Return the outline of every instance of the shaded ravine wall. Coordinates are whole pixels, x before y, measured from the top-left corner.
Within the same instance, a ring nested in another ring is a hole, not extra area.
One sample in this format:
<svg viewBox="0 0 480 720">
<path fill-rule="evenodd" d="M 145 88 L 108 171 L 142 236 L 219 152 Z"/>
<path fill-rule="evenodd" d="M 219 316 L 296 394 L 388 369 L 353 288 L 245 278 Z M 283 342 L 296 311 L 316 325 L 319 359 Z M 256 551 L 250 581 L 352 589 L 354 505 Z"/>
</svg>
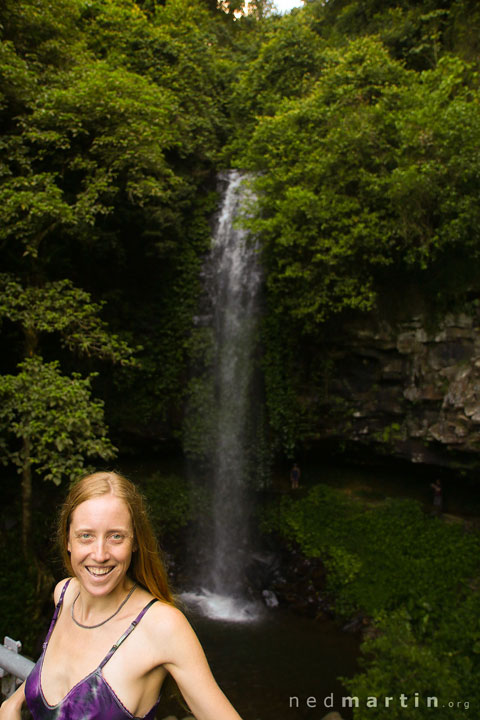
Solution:
<svg viewBox="0 0 480 720">
<path fill-rule="evenodd" d="M 330 334 L 328 344 L 323 347 L 323 387 L 316 393 L 307 392 L 301 401 L 308 415 L 312 413 L 319 421 L 309 439 L 311 445 L 318 441 L 347 442 L 375 453 L 414 462 L 455 468 L 480 469 L 480 308 L 474 304 L 468 313 L 448 314 L 432 328 L 427 316 L 419 314 L 406 321 L 395 324 L 369 316 L 347 324 Z"/>
</svg>

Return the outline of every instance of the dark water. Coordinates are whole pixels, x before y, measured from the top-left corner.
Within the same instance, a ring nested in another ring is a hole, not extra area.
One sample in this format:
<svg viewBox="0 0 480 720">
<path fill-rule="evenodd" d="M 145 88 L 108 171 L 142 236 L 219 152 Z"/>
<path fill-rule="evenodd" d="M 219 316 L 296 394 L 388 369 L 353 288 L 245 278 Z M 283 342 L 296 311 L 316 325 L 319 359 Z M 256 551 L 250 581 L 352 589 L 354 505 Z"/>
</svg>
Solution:
<svg viewBox="0 0 480 720">
<path fill-rule="evenodd" d="M 352 676 L 357 669 L 358 639 L 355 635 L 343 632 L 331 622 L 317 622 L 280 610 L 268 610 L 264 620 L 247 623 L 226 622 L 210 620 L 187 610 L 186 613 L 201 642 L 218 683 L 244 720 L 319 720 L 333 709 L 341 711 L 344 718 L 351 718 L 348 709 L 341 709 L 341 697 L 348 694 L 337 678 L 341 675 Z M 317 707 L 308 707 L 305 700 L 316 697 Z M 159 716 L 168 714 L 163 706 Z M 333 706 L 328 705 L 333 694 Z"/>
</svg>

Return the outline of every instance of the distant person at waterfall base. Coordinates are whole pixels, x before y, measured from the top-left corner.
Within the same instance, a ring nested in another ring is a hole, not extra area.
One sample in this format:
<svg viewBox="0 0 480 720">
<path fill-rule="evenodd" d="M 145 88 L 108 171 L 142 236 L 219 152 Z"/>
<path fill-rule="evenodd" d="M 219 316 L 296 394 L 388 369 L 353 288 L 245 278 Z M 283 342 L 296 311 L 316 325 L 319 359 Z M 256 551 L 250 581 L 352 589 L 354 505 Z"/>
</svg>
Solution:
<svg viewBox="0 0 480 720">
<path fill-rule="evenodd" d="M 54 592 L 55 610 L 40 658 L 25 682 L 0 708 L 0 720 L 21 720 L 21 708 L 25 701 L 35 720 L 153 720 L 164 680 L 170 673 L 197 720 L 241 720 L 214 680 L 197 637 L 183 614 L 175 606 L 142 497 L 130 481 L 113 472 L 98 472 L 82 479 L 72 488 L 61 510 L 58 535 L 64 562 L 70 577 L 58 583 Z"/>
<path fill-rule="evenodd" d="M 299 487 L 300 474 L 301 475 L 300 469 L 297 463 L 294 463 L 291 470 L 290 474 L 291 486 L 292 489 L 298 489 Z"/>
<path fill-rule="evenodd" d="M 443 490 L 441 481 L 442 480 L 438 479 L 433 483 L 430 484 L 434 492 L 433 501 L 433 514 L 439 514 L 442 512 L 443 500 Z"/>
</svg>

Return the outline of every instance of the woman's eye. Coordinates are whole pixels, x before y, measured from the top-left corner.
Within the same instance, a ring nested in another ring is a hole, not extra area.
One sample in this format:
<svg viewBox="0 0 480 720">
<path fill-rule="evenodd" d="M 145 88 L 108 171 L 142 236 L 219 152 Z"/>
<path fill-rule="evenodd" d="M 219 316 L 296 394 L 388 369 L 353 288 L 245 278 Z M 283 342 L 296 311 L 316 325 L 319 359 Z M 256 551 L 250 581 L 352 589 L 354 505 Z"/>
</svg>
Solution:
<svg viewBox="0 0 480 720">
<path fill-rule="evenodd" d="M 116 533 L 112 535 L 111 538 L 114 542 L 119 542 L 123 541 L 124 537 L 123 535 L 119 533 Z"/>
</svg>

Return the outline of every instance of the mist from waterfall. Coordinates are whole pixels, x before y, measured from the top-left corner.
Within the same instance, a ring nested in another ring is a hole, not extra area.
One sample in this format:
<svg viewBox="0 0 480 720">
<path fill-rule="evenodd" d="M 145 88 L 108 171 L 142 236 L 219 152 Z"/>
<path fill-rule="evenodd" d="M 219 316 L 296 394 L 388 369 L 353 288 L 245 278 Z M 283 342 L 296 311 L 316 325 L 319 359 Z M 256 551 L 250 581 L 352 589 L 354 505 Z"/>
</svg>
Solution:
<svg viewBox="0 0 480 720">
<path fill-rule="evenodd" d="M 253 610 L 245 595 L 245 572 L 249 557 L 249 504 L 247 495 L 248 475 L 251 470 L 249 435 L 251 428 L 251 413 L 254 412 L 252 384 L 262 278 L 256 244 L 238 223 L 238 217 L 252 197 L 245 177 L 239 171 L 232 170 L 221 174 L 219 180 L 224 189 L 220 207 L 216 220 L 211 249 L 202 273 L 209 302 L 210 311 L 207 315 L 213 334 L 213 371 L 214 420 L 211 457 L 212 520 L 209 526 L 209 538 L 203 539 L 206 544 L 206 559 L 202 574 L 202 589 L 201 594 L 184 596 L 186 600 L 195 602 L 207 614 L 227 619 L 247 619 L 253 615 Z"/>
</svg>

